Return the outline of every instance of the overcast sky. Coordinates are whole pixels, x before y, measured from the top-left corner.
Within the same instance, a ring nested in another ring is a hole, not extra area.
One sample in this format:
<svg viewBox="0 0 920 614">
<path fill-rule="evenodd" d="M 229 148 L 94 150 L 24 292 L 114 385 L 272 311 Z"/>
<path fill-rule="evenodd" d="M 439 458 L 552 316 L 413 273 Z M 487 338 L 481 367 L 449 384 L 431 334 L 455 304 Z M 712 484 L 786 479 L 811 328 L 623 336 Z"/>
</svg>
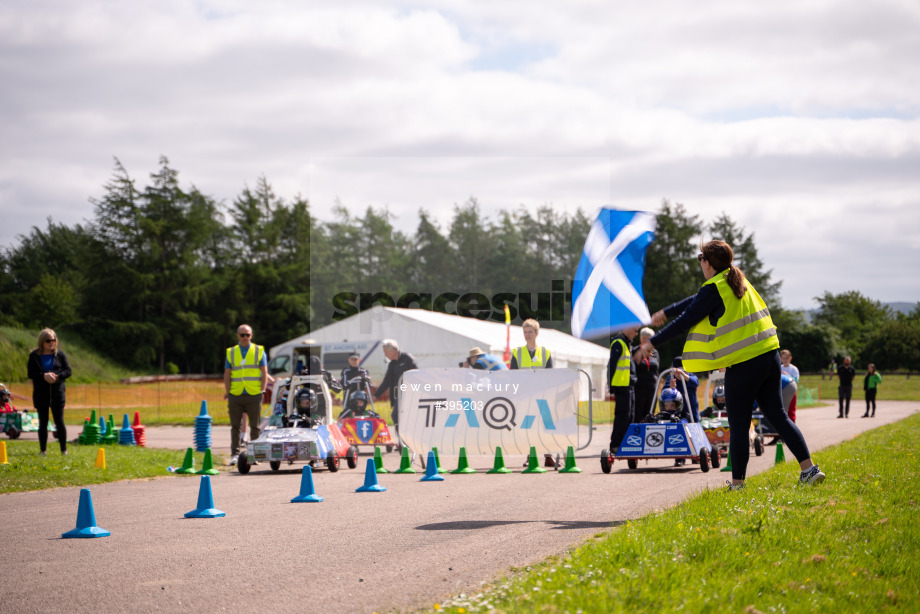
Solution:
<svg viewBox="0 0 920 614">
<path fill-rule="evenodd" d="M 764 263 L 783 284 L 783 305 L 811 309 L 815 295 L 856 290 L 881 301 L 920 301 L 920 5 L 916 0 L 778 0 L 769 3 L 647 0 L 641 3 L 430 0 L 423 2 L 321 2 L 6 0 L 0 5 L 0 243 L 6 247 L 47 218 L 70 225 L 87 220 L 117 157 L 143 187 L 163 154 L 180 173 L 180 181 L 227 203 L 264 174 L 281 197 L 307 196 L 320 219 L 337 200 L 359 215 L 369 206 L 388 206 L 400 228 L 413 233 L 421 206 L 446 223 L 455 205 L 476 196 L 486 214 L 518 206 L 594 210 L 603 204 L 656 211 L 665 197 L 710 222 L 723 210 L 754 234 Z"/>
</svg>

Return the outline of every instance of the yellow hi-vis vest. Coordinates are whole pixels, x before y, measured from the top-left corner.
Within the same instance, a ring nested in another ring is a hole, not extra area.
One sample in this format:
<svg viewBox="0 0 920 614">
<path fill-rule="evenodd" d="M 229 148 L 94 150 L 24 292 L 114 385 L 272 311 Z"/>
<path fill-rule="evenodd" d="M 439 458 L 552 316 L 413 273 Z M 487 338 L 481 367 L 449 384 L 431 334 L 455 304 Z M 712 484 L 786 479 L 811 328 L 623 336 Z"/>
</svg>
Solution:
<svg viewBox="0 0 920 614">
<path fill-rule="evenodd" d="M 745 280 L 747 290 L 741 300 L 736 297 L 726 279 L 727 270 L 711 277 L 704 285 L 715 284 L 725 306 L 725 312 L 713 327 L 708 316 L 691 328 L 682 352 L 683 368 L 689 372 L 704 372 L 731 366 L 779 348 L 777 334 L 766 304 L 754 288 Z"/>
<path fill-rule="evenodd" d="M 614 344 L 618 343 L 622 346 L 621 350 L 622 352 L 614 369 L 610 384 L 610 386 L 621 387 L 628 387 L 630 383 L 630 372 L 631 368 L 630 361 L 631 359 L 628 346 L 622 338 L 616 338 L 611 343 L 611 350 Z"/>
<path fill-rule="evenodd" d="M 519 368 L 540 368 L 545 367 L 550 355 L 550 351 L 538 345 L 532 359 L 529 352 L 524 345 L 513 350 L 513 354 Z"/>
<path fill-rule="evenodd" d="M 244 358 L 239 344 L 228 349 L 226 355 L 227 360 L 231 366 L 231 381 L 230 394 L 236 396 L 244 394 L 261 395 L 261 363 L 264 350 L 261 345 L 251 344 Z"/>
</svg>

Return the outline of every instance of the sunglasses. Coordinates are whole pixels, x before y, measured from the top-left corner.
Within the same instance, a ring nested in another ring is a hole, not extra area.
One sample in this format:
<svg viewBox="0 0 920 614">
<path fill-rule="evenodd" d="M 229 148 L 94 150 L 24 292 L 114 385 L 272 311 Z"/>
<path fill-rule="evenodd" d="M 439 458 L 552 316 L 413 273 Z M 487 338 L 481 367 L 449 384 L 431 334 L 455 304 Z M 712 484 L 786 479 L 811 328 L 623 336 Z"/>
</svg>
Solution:
<svg viewBox="0 0 920 614">
<path fill-rule="evenodd" d="M 56 338 L 46 339 L 45 343 L 54 343 L 58 340 Z"/>
<path fill-rule="evenodd" d="M 252 334 L 250 333 L 238 333 L 238 336 L 241 337 L 251 337 Z"/>
<path fill-rule="evenodd" d="M 705 258 L 703 254 L 698 254 L 697 258 L 699 262 L 701 262 L 706 259 Z"/>
</svg>

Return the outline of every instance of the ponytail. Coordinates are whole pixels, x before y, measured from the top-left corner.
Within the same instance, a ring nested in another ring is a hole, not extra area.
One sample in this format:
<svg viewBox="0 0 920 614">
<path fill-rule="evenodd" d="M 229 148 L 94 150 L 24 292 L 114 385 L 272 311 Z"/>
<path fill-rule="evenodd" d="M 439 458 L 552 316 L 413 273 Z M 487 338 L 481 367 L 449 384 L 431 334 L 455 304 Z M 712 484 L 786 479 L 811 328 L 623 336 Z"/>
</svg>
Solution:
<svg viewBox="0 0 920 614">
<path fill-rule="evenodd" d="M 719 240 L 712 240 L 705 244 L 700 246 L 702 256 L 716 272 L 726 271 L 726 280 L 733 293 L 738 299 L 742 298 L 747 290 L 744 273 L 737 267 L 731 264 L 734 256 L 733 251 L 730 246 L 726 242 Z"/>
<path fill-rule="evenodd" d="M 726 280 L 729 286 L 737 298 L 741 299 L 747 290 L 747 284 L 745 284 L 745 277 L 743 272 L 737 267 L 733 265 L 729 265 L 726 276 Z"/>
</svg>

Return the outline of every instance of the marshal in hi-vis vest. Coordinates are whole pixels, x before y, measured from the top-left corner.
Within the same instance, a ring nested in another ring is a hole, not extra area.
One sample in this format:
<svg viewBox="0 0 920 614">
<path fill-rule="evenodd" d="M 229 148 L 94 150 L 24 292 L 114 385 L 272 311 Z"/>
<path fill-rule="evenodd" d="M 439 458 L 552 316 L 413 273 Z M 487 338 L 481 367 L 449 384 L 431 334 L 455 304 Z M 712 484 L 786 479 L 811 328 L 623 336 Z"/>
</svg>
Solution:
<svg viewBox="0 0 920 614">
<path fill-rule="evenodd" d="M 244 394 L 255 395 L 261 395 L 261 363 L 264 350 L 261 345 L 251 344 L 244 358 L 239 344 L 227 349 L 226 357 L 231 367 L 231 381 L 230 394 L 236 396 Z"/>
<path fill-rule="evenodd" d="M 610 384 L 610 386 L 619 387 L 628 387 L 630 383 L 630 372 L 631 368 L 630 361 L 631 359 L 628 346 L 622 338 L 616 338 L 611 343 L 611 350 L 613 345 L 619 343 L 621 346 L 621 354 L 614 369 Z"/>
<path fill-rule="evenodd" d="M 747 290 L 742 298 L 738 299 L 727 282 L 725 270 L 712 277 L 702 285 L 715 284 L 725 306 L 725 312 L 713 327 L 708 316 L 690 329 L 682 354 L 684 369 L 689 372 L 703 372 L 731 366 L 779 348 L 777 334 L 766 304 L 754 288 L 744 279 Z"/>
<path fill-rule="evenodd" d="M 550 356 L 550 351 L 538 345 L 532 359 L 529 352 L 524 345 L 513 350 L 513 354 L 519 368 L 544 368 Z"/>
</svg>

